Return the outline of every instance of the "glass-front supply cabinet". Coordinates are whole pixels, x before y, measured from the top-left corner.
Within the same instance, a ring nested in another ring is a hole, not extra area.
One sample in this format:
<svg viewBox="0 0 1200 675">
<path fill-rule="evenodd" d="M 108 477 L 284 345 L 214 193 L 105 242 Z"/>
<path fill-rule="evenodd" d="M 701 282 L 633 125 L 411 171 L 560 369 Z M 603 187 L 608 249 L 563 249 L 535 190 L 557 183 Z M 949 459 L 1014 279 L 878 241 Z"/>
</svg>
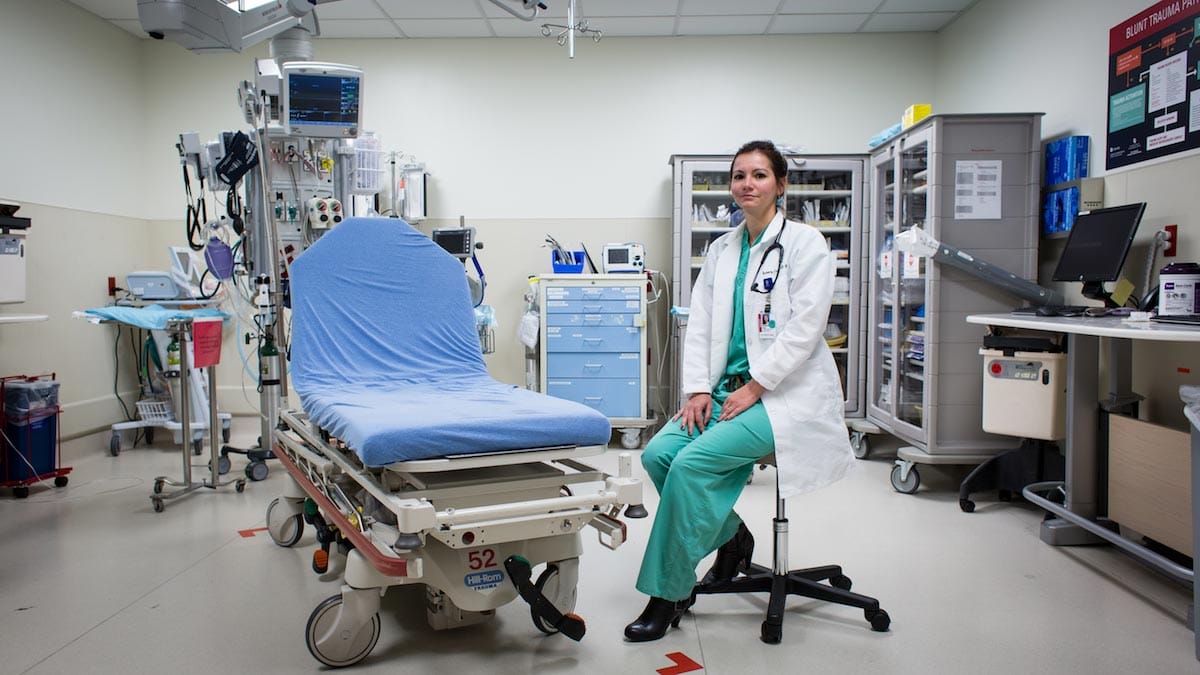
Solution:
<svg viewBox="0 0 1200 675">
<path fill-rule="evenodd" d="M 1011 311 L 1021 300 L 968 274 L 898 250 L 895 235 L 918 226 L 937 239 L 1030 280 L 1036 280 L 1040 144 L 1040 113 L 981 115 L 941 115 L 930 117 L 878 148 L 870 156 L 872 200 L 869 253 L 867 419 L 929 454 L 989 455 L 1013 445 L 1013 440 L 981 431 L 982 368 L 978 351 L 986 328 L 965 323 L 968 314 Z"/>
<path fill-rule="evenodd" d="M 866 183 L 866 156 L 789 155 L 786 200 L 787 217 L 817 227 L 825 236 L 835 263 L 836 273 L 833 304 L 825 333 L 826 340 L 842 375 L 847 417 L 864 417 L 865 356 L 862 348 L 866 340 L 863 306 L 865 297 L 864 262 Z M 674 185 L 672 302 L 677 307 L 689 307 L 692 290 L 710 244 L 740 222 L 728 181 L 732 155 L 675 155 L 671 157 Z M 678 396 L 678 364 L 681 357 L 683 329 L 674 330 L 675 340 L 673 396 Z M 678 409 L 674 400 L 671 409 Z"/>
</svg>

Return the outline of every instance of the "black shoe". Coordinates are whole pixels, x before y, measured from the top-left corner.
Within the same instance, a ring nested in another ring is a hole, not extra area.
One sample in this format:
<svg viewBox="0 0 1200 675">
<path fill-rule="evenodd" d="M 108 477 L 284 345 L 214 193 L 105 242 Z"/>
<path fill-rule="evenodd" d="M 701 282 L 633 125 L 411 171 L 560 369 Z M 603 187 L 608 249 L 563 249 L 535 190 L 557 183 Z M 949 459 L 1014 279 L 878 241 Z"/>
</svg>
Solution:
<svg viewBox="0 0 1200 675">
<path fill-rule="evenodd" d="M 681 601 L 670 601 L 655 597 L 651 597 L 645 609 L 634 622 L 626 626 L 624 634 L 627 640 L 635 642 L 653 641 L 662 638 L 667 631 L 668 627 L 678 627 L 683 613 L 688 605 L 687 600 Z"/>
<path fill-rule="evenodd" d="M 713 566 L 702 578 L 698 585 L 707 585 L 712 583 L 729 581 L 740 573 L 749 572 L 754 548 L 754 537 L 742 522 L 733 537 L 718 549 L 716 559 Z"/>
</svg>

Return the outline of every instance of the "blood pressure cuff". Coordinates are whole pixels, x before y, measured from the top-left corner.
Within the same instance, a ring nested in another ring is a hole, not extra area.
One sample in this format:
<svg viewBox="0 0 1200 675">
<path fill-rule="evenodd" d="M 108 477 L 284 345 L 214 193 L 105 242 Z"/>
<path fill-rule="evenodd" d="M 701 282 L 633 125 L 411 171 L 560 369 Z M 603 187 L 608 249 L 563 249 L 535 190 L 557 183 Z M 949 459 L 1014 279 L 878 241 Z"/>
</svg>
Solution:
<svg viewBox="0 0 1200 675">
<path fill-rule="evenodd" d="M 225 148 L 225 155 L 215 168 L 217 176 L 228 185 L 233 186 L 249 171 L 258 165 L 258 155 L 256 146 L 244 132 L 239 131 L 227 140 Z"/>
</svg>

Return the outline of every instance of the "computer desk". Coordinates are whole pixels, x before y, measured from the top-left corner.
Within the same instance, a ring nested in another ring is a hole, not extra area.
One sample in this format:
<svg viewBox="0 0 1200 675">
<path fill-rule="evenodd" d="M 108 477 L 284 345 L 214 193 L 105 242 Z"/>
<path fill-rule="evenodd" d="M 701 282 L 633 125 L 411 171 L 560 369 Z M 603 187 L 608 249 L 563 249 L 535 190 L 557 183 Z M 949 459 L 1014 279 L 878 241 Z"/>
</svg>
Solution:
<svg viewBox="0 0 1200 675">
<path fill-rule="evenodd" d="M 1184 567 L 1129 539 L 1099 522 L 1097 494 L 1099 490 L 1098 453 L 1099 406 L 1096 400 L 1101 338 L 1106 338 L 1109 346 L 1109 398 L 1101 403 L 1110 411 L 1124 410 L 1141 399 L 1131 390 L 1132 342 L 1136 340 L 1179 342 L 1200 342 L 1200 327 L 1150 322 L 1129 322 L 1120 317 L 1042 317 L 1007 314 L 967 315 L 967 323 L 1058 333 L 1066 337 L 1067 353 L 1066 435 L 1063 448 L 1065 455 L 1065 481 L 1036 483 L 1023 489 L 1023 497 L 1058 517 L 1042 523 L 1040 538 L 1054 546 L 1109 542 L 1175 578 L 1193 585 L 1193 608 L 1200 607 L 1200 585 L 1195 584 L 1200 562 L 1200 498 L 1200 452 L 1194 438 L 1192 443 L 1191 482 L 1192 488 L 1193 568 Z M 1065 500 L 1061 506 L 1038 493 L 1063 488 Z M 1196 634 L 1195 653 L 1200 661 L 1200 630 Z"/>
</svg>

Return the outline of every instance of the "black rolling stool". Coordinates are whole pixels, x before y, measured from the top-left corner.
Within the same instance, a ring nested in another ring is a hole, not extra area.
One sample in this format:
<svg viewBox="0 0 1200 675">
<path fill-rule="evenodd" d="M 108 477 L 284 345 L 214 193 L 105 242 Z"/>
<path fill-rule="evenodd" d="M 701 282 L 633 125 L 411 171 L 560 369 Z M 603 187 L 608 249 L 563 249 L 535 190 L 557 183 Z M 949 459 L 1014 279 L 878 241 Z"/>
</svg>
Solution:
<svg viewBox="0 0 1200 675">
<path fill-rule="evenodd" d="M 776 473 L 776 515 L 774 519 L 774 569 L 752 563 L 748 572 L 729 581 L 720 581 L 695 586 L 693 595 L 758 592 L 769 592 L 770 596 L 766 616 L 761 627 L 761 638 L 764 643 L 779 644 L 782 638 L 782 626 L 786 599 L 791 594 L 863 609 L 872 630 L 883 632 L 889 629 L 890 617 L 876 599 L 851 592 L 851 579 L 843 574 L 840 566 L 832 565 L 788 571 L 788 523 L 785 512 L 785 500 L 780 496 L 778 478 Z M 775 455 L 771 454 L 759 461 L 763 465 L 775 465 Z"/>
</svg>

